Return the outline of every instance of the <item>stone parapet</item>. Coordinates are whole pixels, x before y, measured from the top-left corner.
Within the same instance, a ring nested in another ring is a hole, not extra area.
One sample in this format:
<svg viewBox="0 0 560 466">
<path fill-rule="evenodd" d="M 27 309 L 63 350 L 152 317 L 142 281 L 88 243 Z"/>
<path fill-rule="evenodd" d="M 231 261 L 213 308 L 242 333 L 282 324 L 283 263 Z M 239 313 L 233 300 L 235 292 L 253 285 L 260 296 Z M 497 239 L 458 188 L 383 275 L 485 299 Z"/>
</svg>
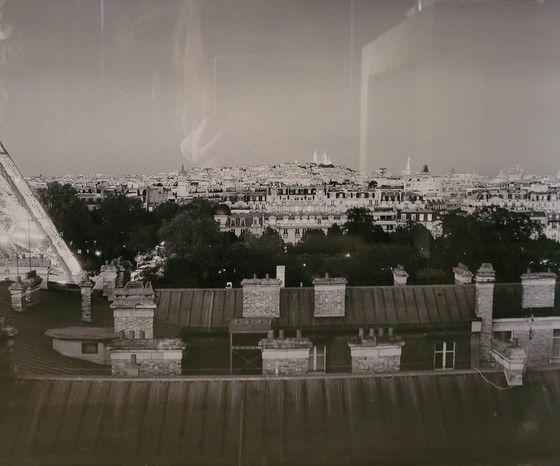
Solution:
<svg viewBox="0 0 560 466">
<path fill-rule="evenodd" d="M 400 370 L 402 347 L 404 343 L 400 337 L 394 337 L 381 340 L 374 337 L 365 337 L 350 340 L 348 344 L 350 348 L 352 361 L 352 373 L 359 373 L 369 372 L 378 373 L 385 373 L 396 372 Z"/>
<path fill-rule="evenodd" d="M 522 290 L 522 309 L 535 308 L 550 308 L 554 307 L 556 282 L 557 278 L 556 274 L 548 272 L 549 273 L 529 273 L 521 274 Z"/>
<path fill-rule="evenodd" d="M 324 278 L 317 278 L 313 280 L 314 292 L 314 317 L 343 317 L 345 314 L 345 299 L 347 280 L 342 277 L 335 277 L 331 278 L 327 276 Z"/>
<path fill-rule="evenodd" d="M 280 317 L 280 290 L 282 283 L 281 279 L 267 278 L 262 279 L 256 278 L 244 279 L 241 283 L 243 290 L 243 317 Z"/>
</svg>

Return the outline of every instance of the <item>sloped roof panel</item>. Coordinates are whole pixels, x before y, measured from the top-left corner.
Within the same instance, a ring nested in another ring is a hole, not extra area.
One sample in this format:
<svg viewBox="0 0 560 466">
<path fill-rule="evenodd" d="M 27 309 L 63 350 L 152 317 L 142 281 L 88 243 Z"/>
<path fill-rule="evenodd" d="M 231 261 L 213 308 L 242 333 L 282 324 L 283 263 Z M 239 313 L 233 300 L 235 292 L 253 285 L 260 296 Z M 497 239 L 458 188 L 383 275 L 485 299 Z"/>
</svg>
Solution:
<svg viewBox="0 0 560 466">
<path fill-rule="evenodd" d="M 387 377 L 365 376 L 286 378 L 131 379 L 107 378 L 73 379 L 1 379 L 0 418 L 0 461 L 4 464 L 184 464 L 185 458 L 196 464 L 399 464 L 410 462 L 437 463 L 444 459 L 447 464 L 506 464 L 558 459 L 560 453 L 558 417 L 560 413 L 560 370 L 527 372 L 523 386 L 508 390 L 503 374 L 497 372 L 475 373 L 403 374 Z"/>
<path fill-rule="evenodd" d="M 314 317 L 314 288 L 282 288 L 280 294 L 280 318 L 276 319 L 275 326 L 281 328 L 321 328 L 326 329 L 336 327 L 356 328 L 362 326 L 436 326 L 466 323 L 476 318 L 474 312 L 474 286 L 437 285 L 432 286 L 380 287 L 346 287 L 346 313 L 344 317 Z M 163 289 L 158 292 L 156 319 L 183 326 L 187 331 L 225 331 L 231 319 L 242 315 L 242 289 Z"/>
</svg>

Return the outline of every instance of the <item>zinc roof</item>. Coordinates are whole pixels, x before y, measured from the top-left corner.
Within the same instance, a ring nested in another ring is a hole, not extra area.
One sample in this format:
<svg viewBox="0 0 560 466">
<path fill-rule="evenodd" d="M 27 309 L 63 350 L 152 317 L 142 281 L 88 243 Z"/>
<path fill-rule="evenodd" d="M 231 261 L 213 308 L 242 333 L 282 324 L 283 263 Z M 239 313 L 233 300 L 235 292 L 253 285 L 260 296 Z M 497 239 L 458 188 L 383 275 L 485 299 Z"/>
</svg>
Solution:
<svg viewBox="0 0 560 466">
<path fill-rule="evenodd" d="M 460 325 L 471 321 L 476 318 L 474 312 L 475 294 L 474 285 L 431 285 L 396 287 L 389 286 L 369 287 L 347 287 L 345 297 L 346 311 L 344 317 L 322 318 L 313 317 L 315 296 L 313 288 L 282 288 L 280 292 L 280 317 L 274 321 L 273 326 L 289 329 L 311 327 L 316 329 L 341 328 L 357 328 L 361 326 L 409 326 L 418 328 L 427 327 Z M 243 294 L 241 289 L 160 289 L 157 293 L 157 304 L 156 319 L 182 327 L 188 331 L 200 332 L 227 331 L 229 320 L 242 317 Z"/>
<path fill-rule="evenodd" d="M 560 370 L 527 372 L 523 386 L 507 390 L 503 374 L 496 372 L 402 374 L 395 376 L 325 376 L 321 377 L 168 379 L 83 378 L 0 379 L 0 459 L 3 464 L 131 464 L 262 465 L 427 464 L 533 464 L 537 461 L 556 460 L 559 456 Z"/>
</svg>

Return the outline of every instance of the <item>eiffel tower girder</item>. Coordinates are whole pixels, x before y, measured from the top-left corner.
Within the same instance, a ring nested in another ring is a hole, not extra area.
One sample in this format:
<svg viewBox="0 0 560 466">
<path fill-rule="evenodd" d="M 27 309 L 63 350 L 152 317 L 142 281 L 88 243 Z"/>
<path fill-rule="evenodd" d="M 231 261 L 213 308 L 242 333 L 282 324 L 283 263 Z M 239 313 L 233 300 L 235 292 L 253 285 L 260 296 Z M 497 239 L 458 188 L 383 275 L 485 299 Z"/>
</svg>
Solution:
<svg viewBox="0 0 560 466">
<path fill-rule="evenodd" d="M 65 283 L 78 283 L 82 273 L 81 267 L 41 205 L 34 195 L 4 146 L 0 140 L 0 258 L 4 259 L 6 264 L 16 261 L 23 255 L 50 260 L 50 280 Z"/>
</svg>

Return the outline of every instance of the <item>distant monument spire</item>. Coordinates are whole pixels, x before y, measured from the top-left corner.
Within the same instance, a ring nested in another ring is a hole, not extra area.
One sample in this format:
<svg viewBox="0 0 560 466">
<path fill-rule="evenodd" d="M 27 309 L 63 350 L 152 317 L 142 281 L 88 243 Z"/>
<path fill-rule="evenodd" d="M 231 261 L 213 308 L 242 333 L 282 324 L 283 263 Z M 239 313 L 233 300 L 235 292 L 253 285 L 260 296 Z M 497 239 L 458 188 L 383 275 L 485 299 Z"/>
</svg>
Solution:
<svg viewBox="0 0 560 466">
<path fill-rule="evenodd" d="M 313 156 L 313 162 L 314 164 L 318 164 L 318 155 L 316 150 L 315 149 Z"/>
<path fill-rule="evenodd" d="M 409 156 L 407 160 L 407 165 L 405 171 L 405 175 L 409 176 L 410 174 L 411 176 L 411 164 L 410 166 L 411 159 Z"/>
</svg>

